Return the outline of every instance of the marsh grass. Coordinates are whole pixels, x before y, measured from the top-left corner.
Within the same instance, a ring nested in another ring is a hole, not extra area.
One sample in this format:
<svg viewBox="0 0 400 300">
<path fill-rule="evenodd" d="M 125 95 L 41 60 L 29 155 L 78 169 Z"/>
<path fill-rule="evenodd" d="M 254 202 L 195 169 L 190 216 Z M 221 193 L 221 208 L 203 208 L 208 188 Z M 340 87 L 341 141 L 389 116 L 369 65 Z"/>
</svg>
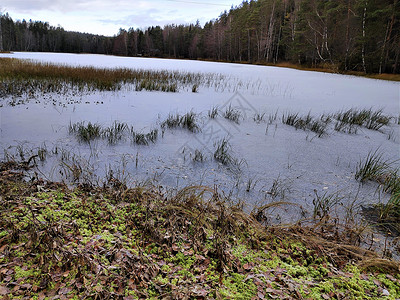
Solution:
<svg viewBox="0 0 400 300">
<path fill-rule="evenodd" d="M 274 121 L 275 123 L 278 117 L 278 109 L 274 112 L 276 113 L 272 113 L 268 115 L 268 124 L 270 125 L 274 123 Z"/>
<path fill-rule="evenodd" d="M 216 119 L 214 118 L 218 117 L 219 113 L 219 107 L 217 106 L 213 106 L 208 112 L 208 117 L 211 119 Z"/>
<path fill-rule="evenodd" d="M 123 139 L 125 134 L 128 129 L 128 125 L 125 123 L 121 123 L 117 121 L 115 121 L 112 126 L 105 128 L 102 133 L 103 137 L 107 140 L 110 145 L 114 145 L 115 144 Z"/>
<path fill-rule="evenodd" d="M 318 195 L 317 190 L 314 190 L 315 196 L 313 200 L 313 206 L 314 204 L 313 213 L 313 218 L 315 219 L 319 218 L 319 220 L 326 220 L 326 218 L 329 218 L 331 209 L 335 207 L 343 198 L 344 197 L 339 197 L 338 193 L 328 194 L 328 192 L 325 192 L 322 196 Z"/>
<path fill-rule="evenodd" d="M 114 145 L 121 141 L 123 141 L 126 139 L 130 139 L 132 144 L 143 145 L 149 145 L 149 143 L 155 143 L 158 138 L 158 129 L 153 129 L 147 133 L 136 132 L 132 125 L 130 129 L 128 124 L 115 121 L 111 126 L 103 128 L 100 124 L 92 124 L 90 121 L 86 126 L 85 122 L 70 123 L 69 128 L 69 133 L 75 135 L 80 142 L 90 143 L 92 141 L 96 139 L 103 139 L 107 141 L 109 145 Z"/>
<path fill-rule="evenodd" d="M 131 84 L 138 91 L 145 90 L 150 91 L 173 92 L 178 92 L 180 87 L 189 86 L 197 90 L 198 86 L 212 82 L 218 82 L 223 80 L 223 76 L 214 74 L 207 74 L 161 70 L 157 71 L 153 70 L 118 68 L 112 69 L 88 67 L 75 67 L 30 61 L 11 58 L 0 58 L 0 96 L 4 97 L 10 95 L 17 96 L 28 95 L 33 96 L 37 93 L 55 93 L 62 94 L 67 92 L 71 89 L 81 91 L 91 91 L 95 90 L 104 91 L 115 91 L 120 90 L 123 86 Z"/>
<path fill-rule="evenodd" d="M 394 169 L 393 167 L 394 163 L 383 159 L 383 154 L 376 151 L 369 153 L 364 161 L 360 161 L 357 167 L 355 177 L 362 182 L 369 180 L 379 183 L 379 186 L 383 191 L 391 194 L 389 201 L 386 203 L 381 203 L 366 209 L 368 216 L 372 217 L 379 227 L 392 233 L 398 235 L 400 234 L 400 182 L 399 169 Z"/>
<path fill-rule="evenodd" d="M 154 129 L 150 131 L 151 132 L 145 134 L 140 132 L 136 132 L 132 126 L 130 131 L 131 133 L 131 141 L 133 144 L 142 145 L 149 145 L 150 143 L 154 143 L 157 141 L 158 137 L 158 129 Z"/>
<path fill-rule="evenodd" d="M 279 175 L 278 177 L 274 179 L 270 188 L 266 193 L 272 197 L 274 199 L 279 198 L 282 200 L 284 200 L 287 194 L 291 192 L 291 182 L 287 180 L 283 179 L 281 179 Z"/>
<path fill-rule="evenodd" d="M 192 132 L 196 132 L 200 131 L 200 128 L 198 124 L 197 123 L 197 115 L 192 111 L 187 113 L 180 118 L 180 126 Z"/>
<path fill-rule="evenodd" d="M 385 175 L 389 169 L 390 165 L 389 161 L 383 159 L 383 153 L 380 153 L 378 149 L 373 152 L 369 152 L 365 160 L 358 163 L 355 174 L 355 179 L 364 182 L 368 180 L 372 180 L 374 181 L 381 182 Z"/>
<path fill-rule="evenodd" d="M 265 122 L 266 113 L 263 113 L 260 112 L 256 113 L 253 117 L 253 121 L 257 123 L 258 124 L 264 122 Z"/>
<path fill-rule="evenodd" d="M 42 144 L 44 145 L 38 147 L 37 151 L 37 155 L 40 161 L 42 162 L 46 161 L 46 159 L 49 153 L 48 154 L 48 150 L 45 144 Z"/>
<path fill-rule="evenodd" d="M 246 160 L 237 158 L 232 155 L 232 147 L 227 138 L 225 137 L 215 142 L 214 143 L 215 150 L 213 154 L 214 159 L 219 163 L 225 166 L 231 171 L 235 174 L 240 174 L 243 168 L 243 167 L 247 166 L 247 164 Z"/>
<path fill-rule="evenodd" d="M 391 118 L 383 114 L 383 110 L 381 109 L 375 111 L 371 109 L 364 109 L 358 110 L 353 108 L 346 111 L 342 111 L 337 113 L 332 116 L 338 121 L 335 126 L 335 130 L 345 132 L 354 133 L 353 126 L 362 126 L 372 130 L 378 130 L 385 126 L 389 124 Z"/>
<path fill-rule="evenodd" d="M 197 120 L 197 114 L 192 111 L 187 113 L 182 116 L 178 114 L 174 115 L 175 114 L 169 114 L 166 120 L 161 123 L 161 128 L 163 129 L 167 128 L 171 129 L 178 128 L 186 129 L 193 133 L 201 131 L 200 127 Z"/>
<path fill-rule="evenodd" d="M 161 128 L 165 128 L 172 129 L 176 128 L 180 126 L 180 121 L 181 117 L 179 114 L 173 115 L 175 114 L 169 114 L 166 120 L 161 123 Z"/>
<path fill-rule="evenodd" d="M 246 182 L 246 192 L 250 192 L 251 190 L 255 189 L 256 186 L 259 181 L 259 179 L 257 179 L 254 175 L 253 177 L 249 177 Z"/>
<path fill-rule="evenodd" d="M 74 124 L 70 123 L 69 128 L 69 133 L 71 134 L 75 134 L 78 139 L 80 142 L 89 143 L 92 141 L 101 137 L 103 133 L 103 129 L 102 129 L 101 125 L 94 123 L 88 122 L 87 126 L 86 124 L 85 126 L 85 122 L 79 122 Z"/>
<path fill-rule="evenodd" d="M 145 79 L 136 83 L 136 91 L 140 91 L 144 90 L 151 91 L 174 92 L 178 91 L 177 85 L 176 83 L 162 82 L 152 79 Z"/>
<path fill-rule="evenodd" d="M 243 118 L 242 114 L 239 110 L 235 108 L 230 105 L 229 105 L 224 112 L 223 115 L 224 118 L 229 120 L 237 124 L 239 124 L 241 119 Z"/>
<path fill-rule="evenodd" d="M 227 165 L 232 162 L 231 150 L 231 146 L 227 139 L 228 138 L 223 138 L 214 143 L 215 151 L 213 155 L 214 159 L 218 162 L 224 165 Z"/>
<path fill-rule="evenodd" d="M 379 211 L 379 218 L 378 222 L 379 226 L 383 227 L 387 229 L 392 233 L 396 235 L 400 235 L 400 190 L 397 190 L 390 198 L 386 204 L 382 204 L 378 205 Z"/>
<path fill-rule="evenodd" d="M 204 155 L 200 150 L 196 149 L 194 153 L 194 155 L 192 159 L 195 162 L 204 162 L 206 158 L 205 157 Z"/>
<path fill-rule="evenodd" d="M 300 117 L 298 113 L 288 113 L 282 115 L 282 123 L 305 131 L 308 130 L 316 133 L 319 138 L 327 134 L 327 127 L 330 121 L 330 118 L 326 118 L 324 115 L 318 119 L 313 118 L 309 112 L 306 116 Z"/>
<path fill-rule="evenodd" d="M 349 134 L 357 134 L 359 126 L 358 126 L 354 124 L 347 123 L 339 121 L 336 121 L 334 128 L 335 131 L 341 132 Z"/>
</svg>

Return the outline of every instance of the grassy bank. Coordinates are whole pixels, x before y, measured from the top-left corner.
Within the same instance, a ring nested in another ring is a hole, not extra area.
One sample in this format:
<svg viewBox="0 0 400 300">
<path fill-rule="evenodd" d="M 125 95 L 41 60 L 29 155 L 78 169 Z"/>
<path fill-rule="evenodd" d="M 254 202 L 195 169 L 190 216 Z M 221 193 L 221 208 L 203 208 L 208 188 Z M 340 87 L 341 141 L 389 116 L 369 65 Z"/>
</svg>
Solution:
<svg viewBox="0 0 400 300">
<path fill-rule="evenodd" d="M 399 264 L 392 261 L 379 259 L 375 253 L 353 246 L 350 232 L 328 232 L 328 225 L 323 232 L 314 227 L 294 226 L 284 228 L 263 226 L 261 217 L 267 208 L 246 215 L 239 206 L 231 206 L 216 190 L 205 187 L 190 187 L 173 194 L 169 193 L 158 187 L 144 186 L 129 188 L 112 178 L 104 187 L 80 186 L 73 189 L 58 183 L 48 183 L 41 181 L 23 182 L 23 173 L 16 164 L 9 163 L 0 165 L 1 214 L 0 219 L 0 296 L 4 299 L 43 299 L 57 296 L 61 299 L 73 298 L 78 299 L 114 298 L 135 299 L 139 298 L 156 299 L 200 299 L 207 298 L 228 299 L 276 298 L 343 299 L 372 299 L 381 298 L 394 299 L 400 296 Z"/>
<path fill-rule="evenodd" d="M 400 81 L 400 74 L 395 74 L 383 73 L 379 74 L 369 73 L 367 74 L 363 72 L 359 71 L 347 71 L 341 70 L 335 65 L 327 64 L 319 66 L 311 67 L 303 65 L 287 62 L 269 63 L 259 62 L 237 61 L 232 61 L 228 62 L 223 60 L 199 59 L 205 61 L 213 61 L 223 63 L 251 64 L 265 66 L 271 66 L 276 67 L 289 68 L 298 70 L 328 73 L 357 76 L 361 77 L 365 77 L 373 79 L 385 80 L 394 81 Z M 174 59 L 172 58 L 165 58 L 168 59 Z"/>
</svg>

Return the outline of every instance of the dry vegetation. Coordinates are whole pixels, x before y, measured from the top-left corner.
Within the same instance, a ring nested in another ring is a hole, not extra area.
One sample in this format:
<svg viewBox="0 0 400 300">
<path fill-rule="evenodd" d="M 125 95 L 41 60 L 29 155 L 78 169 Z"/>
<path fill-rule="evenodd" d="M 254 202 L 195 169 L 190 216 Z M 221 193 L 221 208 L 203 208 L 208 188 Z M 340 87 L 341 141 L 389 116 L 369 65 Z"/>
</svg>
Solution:
<svg viewBox="0 0 400 300">
<path fill-rule="evenodd" d="M 152 186 L 128 188 L 113 177 L 103 188 L 83 186 L 70 189 L 63 184 L 39 181 L 25 182 L 19 164 L 3 163 L 0 167 L 1 214 L 0 219 L 0 295 L 5 299 L 43 299 L 50 297 L 82 299 L 142 298 L 185 299 L 225 298 L 240 299 L 262 298 L 299 299 L 307 298 L 316 299 L 374 299 L 383 297 L 398 298 L 400 293 L 399 263 L 384 259 L 378 259 L 376 253 L 355 246 L 357 232 L 350 230 L 332 230 L 334 223 L 325 218 L 316 225 L 282 228 L 263 225 L 262 216 L 267 213 L 267 206 L 248 215 L 238 206 L 230 206 L 217 190 L 201 187 L 190 187 L 170 195 Z"/>
<path fill-rule="evenodd" d="M 159 71 L 126 69 L 122 68 L 116 69 L 112 69 L 88 67 L 74 67 L 9 58 L 0 58 L 0 78 L 1 96 L 20 95 L 25 92 L 28 95 L 38 92 L 44 93 L 49 92 L 61 93 L 69 89 L 88 90 L 113 91 L 121 89 L 125 84 L 131 84 L 136 91 L 146 90 L 150 91 L 177 92 L 179 88 L 186 87 L 196 91 L 199 85 L 203 84 L 207 81 L 209 83 L 221 77 L 216 75 L 210 74 L 205 75 L 196 73 L 184 72 Z"/>
</svg>

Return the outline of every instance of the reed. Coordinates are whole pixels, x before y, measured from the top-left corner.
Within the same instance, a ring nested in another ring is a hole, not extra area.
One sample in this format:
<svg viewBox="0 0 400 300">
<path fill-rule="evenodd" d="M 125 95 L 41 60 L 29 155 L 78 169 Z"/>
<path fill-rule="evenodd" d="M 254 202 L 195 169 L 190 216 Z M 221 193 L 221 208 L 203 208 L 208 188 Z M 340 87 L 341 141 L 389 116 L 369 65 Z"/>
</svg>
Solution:
<svg viewBox="0 0 400 300">
<path fill-rule="evenodd" d="M 76 67 L 9 58 L 0 58 L 0 96 L 22 96 L 23 94 L 32 95 L 36 93 L 65 93 L 72 88 L 81 91 L 91 91 L 95 90 L 106 91 L 115 91 L 119 90 L 126 85 L 132 84 L 137 91 L 145 90 L 150 91 L 173 92 L 178 92 L 181 87 L 189 87 L 196 92 L 199 86 L 209 84 L 211 81 L 218 85 L 223 80 L 222 76 L 210 73 L 207 74 L 161 70 L 153 70 L 118 68 L 112 69 L 88 67 Z"/>
<path fill-rule="evenodd" d="M 239 124 L 242 117 L 242 115 L 240 111 L 235 108 L 233 108 L 230 104 L 226 109 L 224 113 L 223 114 L 224 118 L 229 120 L 237 124 Z"/>
<path fill-rule="evenodd" d="M 282 115 L 282 123 L 305 131 L 308 130 L 316 133 L 319 138 L 327 134 L 327 128 L 330 121 L 330 118 L 325 117 L 324 115 L 317 119 L 313 118 L 310 113 L 303 117 L 299 116 L 299 113 L 288 113 Z"/>
<path fill-rule="evenodd" d="M 336 126 L 335 125 L 335 130 L 340 131 L 345 131 L 353 133 L 350 127 L 358 126 L 362 126 L 372 130 L 378 130 L 385 126 L 389 124 L 391 118 L 383 114 L 383 110 L 381 109 L 375 111 L 371 109 L 364 109 L 358 110 L 353 108 L 346 111 L 342 111 L 335 114 L 334 117 L 338 122 Z"/>
</svg>

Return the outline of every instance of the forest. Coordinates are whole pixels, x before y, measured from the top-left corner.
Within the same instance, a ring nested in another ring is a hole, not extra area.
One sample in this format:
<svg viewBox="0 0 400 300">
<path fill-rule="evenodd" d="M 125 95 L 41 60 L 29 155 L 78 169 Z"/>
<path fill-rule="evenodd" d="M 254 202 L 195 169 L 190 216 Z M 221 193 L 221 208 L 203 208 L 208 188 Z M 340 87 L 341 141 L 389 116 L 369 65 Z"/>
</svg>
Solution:
<svg viewBox="0 0 400 300">
<path fill-rule="evenodd" d="M 389 73 L 400 74 L 400 2 L 396 0 L 250 0 L 221 13 L 219 17 L 208 22 L 202 27 L 199 22 L 195 24 L 171 24 L 163 27 L 153 26 L 143 29 L 136 28 L 122 29 L 112 37 L 67 31 L 60 27 L 55 27 L 46 22 L 40 21 L 13 20 L 8 13 L 1 14 L 0 31 L 0 51 L 26 51 L 49 52 L 88 53 L 128 56 L 143 56 L 192 59 L 203 59 L 219 61 L 268 64 L 289 63 L 305 67 L 323 68 L 338 72 Z"/>
</svg>

